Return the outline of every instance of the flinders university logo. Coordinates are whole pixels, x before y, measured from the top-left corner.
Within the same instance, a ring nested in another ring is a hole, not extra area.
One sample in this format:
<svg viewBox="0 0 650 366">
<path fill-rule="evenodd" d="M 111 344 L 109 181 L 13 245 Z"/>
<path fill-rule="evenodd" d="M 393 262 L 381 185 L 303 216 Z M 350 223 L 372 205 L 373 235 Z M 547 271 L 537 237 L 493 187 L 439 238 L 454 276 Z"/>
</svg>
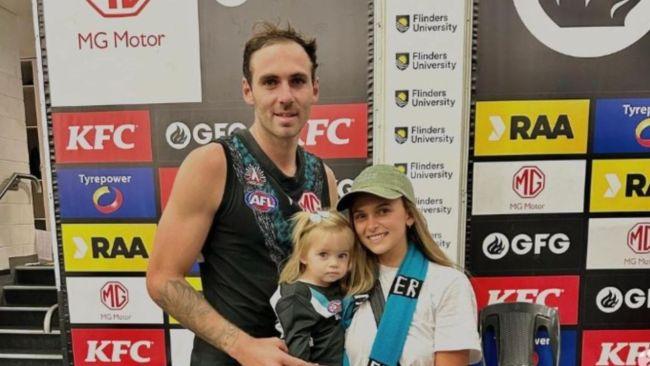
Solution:
<svg viewBox="0 0 650 366">
<path fill-rule="evenodd" d="M 395 127 L 394 134 L 395 141 L 400 144 L 404 144 L 408 139 L 408 128 L 406 127 Z"/>
<path fill-rule="evenodd" d="M 395 163 L 394 165 L 397 170 L 403 174 L 406 175 L 408 174 L 408 168 L 406 163 Z"/>
<path fill-rule="evenodd" d="M 397 15 L 396 18 L 396 27 L 399 32 L 404 33 L 409 30 L 410 24 L 410 16 L 408 15 Z"/>
<path fill-rule="evenodd" d="M 408 104 L 409 100 L 409 91 L 407 90 L 396 90 L 395 93 L 395 101 L 397 105 L 398 106 L 402 108 L 404 107 Z"/>
<path fill-rule="evenodd" d="M 396 61 L 396 67 L 400 70 L 404 70 L 408 68 L 410 60 L 410 57 L 409 53 L 396 53 L 395 57 Z"/>
</svg>

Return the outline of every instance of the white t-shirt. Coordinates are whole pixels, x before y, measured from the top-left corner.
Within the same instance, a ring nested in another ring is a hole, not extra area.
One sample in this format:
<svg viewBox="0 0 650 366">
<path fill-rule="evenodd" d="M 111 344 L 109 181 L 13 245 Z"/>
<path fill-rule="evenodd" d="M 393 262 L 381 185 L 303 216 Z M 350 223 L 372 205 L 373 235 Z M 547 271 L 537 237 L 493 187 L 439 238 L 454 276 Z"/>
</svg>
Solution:
<svg viewBox="0 0 650 366">
<path fill-rule="evenodd" d="M 475 296 L 469 281 L 465 275 L 458 270 L 429 262 L 427 274 L 408 333 L 400 361 L 400 366 L 433 366 L 433 353 L 439 351 L 470 350 L 469 363 L 475 363 L 481 360 L 481 345 L 477 329 L 477 312 Z M 358 308 L 346 333 L 345 345 L 351 366 L 367 366 L 377 328 L 370 302 L 366 301 Z M 384 266 L 380 265 L 379 277 L 384 295 L 388 295 L 398 268 Z"/>
</svg>

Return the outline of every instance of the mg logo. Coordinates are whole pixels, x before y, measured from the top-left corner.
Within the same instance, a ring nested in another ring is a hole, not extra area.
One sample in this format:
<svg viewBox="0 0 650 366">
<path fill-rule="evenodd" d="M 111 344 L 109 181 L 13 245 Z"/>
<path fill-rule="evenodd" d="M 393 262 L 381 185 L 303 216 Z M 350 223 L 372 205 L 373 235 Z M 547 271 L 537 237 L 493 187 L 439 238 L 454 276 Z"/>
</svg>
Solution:
<svg viewBox="0 0 650 366">
<path fill-rule="evenodd" d="M 137 16 L 148 3 L 150 0 L 85 0 L 103 17 L 128 17 Z"/>
<path fill-rule="evenodd" d="M 103 304 L 108 308 L 112 310 L 120 310 L 124 308 L 127 304 L 129 299 L 128 290 L 122 283 L 114 281 L 106 283 L 100 290 L 100 299 Z"/>
<path fill-rule="evenodd" d="M 538 196 L 544 188 L 545 184 L 545 175 L 537 166 L 524 166 L 515 173 L 512 186 L 513 190 L 522 198 L 533 198 Z"/>
<path fill-rule="evenodd" d="M 650 223 L 638 223 L 628 232 L 627 243 L 628 247 L 634 252 L 640 254 L 645 254 L 650 253 Z"/>
<path fill-rule="evenodd" d="M 321 209 L 321 204 L 320 200 L 316 194 L 312 192 L 304 192 L 301 197 L 298 203 L 302 210 L 308 212 L 313 213 Z"/>
</svg>

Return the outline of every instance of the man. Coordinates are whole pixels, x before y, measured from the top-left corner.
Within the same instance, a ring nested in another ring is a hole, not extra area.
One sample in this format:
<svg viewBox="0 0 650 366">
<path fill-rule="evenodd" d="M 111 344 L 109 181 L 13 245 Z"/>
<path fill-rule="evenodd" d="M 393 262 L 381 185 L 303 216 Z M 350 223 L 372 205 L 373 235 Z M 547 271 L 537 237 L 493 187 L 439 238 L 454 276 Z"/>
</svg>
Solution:
<svg viewBox="0 0 650 366">
<path fill-rule="evenodd" d="M 150 295 L 163 309 L 196 334 L 191 365 L 307 365 L 304 361 L 291 357 L 274 329 L 275 317 L 268 300 L 277 286 L 278 270 L 291 249 L 288 218 L 298 210 L 332 206 L 337 202 L 336 181 L 332 171 L 317 158 L 298 147 L 299 133 L 309 117 L 311 105 L 319 99 L 319 83 L 314 74 L 317 66 L 315 41 L 305 39 L 289 26 L 285 29 L 264 23 L 264 29 L 253 36 L 246 44 L 244 53 L 242 91 L 245 102 L 254 107 L 254 121 L 249 130 L 243 130 L 228 138 L 196 149 L 187 156 L 179 169 L 169 201 L 160 220 L 147 274 L 147 287 Z M 185 281 L 184 277 L 200 253 L 205 257 L 201 267 L 204 298 Z"/>
</svg>

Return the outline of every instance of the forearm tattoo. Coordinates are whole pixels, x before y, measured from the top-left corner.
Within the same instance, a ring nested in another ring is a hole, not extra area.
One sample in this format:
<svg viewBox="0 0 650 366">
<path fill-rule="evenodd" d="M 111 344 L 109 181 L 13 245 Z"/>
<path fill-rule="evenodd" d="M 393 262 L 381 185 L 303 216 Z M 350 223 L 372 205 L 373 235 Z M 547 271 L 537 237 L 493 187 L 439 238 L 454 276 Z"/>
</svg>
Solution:
<svg viewBox="0 0 650 366">
<path fill-rule="evenodd" d="M 160 297 L 156 299 L 156 303 L 173 316 L 182 324 L 210 343 L 216 345 L 217 348 L 226 351 L 234 344 L 240 331 L 239 329 L 217 313 L 198 291 L 191 287 L 186 281 L 178 279 L 174 279 L 166 282 L 160 292 Z M 216 325 L 206 319 L 212 314 L 216 315 L 218 321 Z"/>
</svg>

